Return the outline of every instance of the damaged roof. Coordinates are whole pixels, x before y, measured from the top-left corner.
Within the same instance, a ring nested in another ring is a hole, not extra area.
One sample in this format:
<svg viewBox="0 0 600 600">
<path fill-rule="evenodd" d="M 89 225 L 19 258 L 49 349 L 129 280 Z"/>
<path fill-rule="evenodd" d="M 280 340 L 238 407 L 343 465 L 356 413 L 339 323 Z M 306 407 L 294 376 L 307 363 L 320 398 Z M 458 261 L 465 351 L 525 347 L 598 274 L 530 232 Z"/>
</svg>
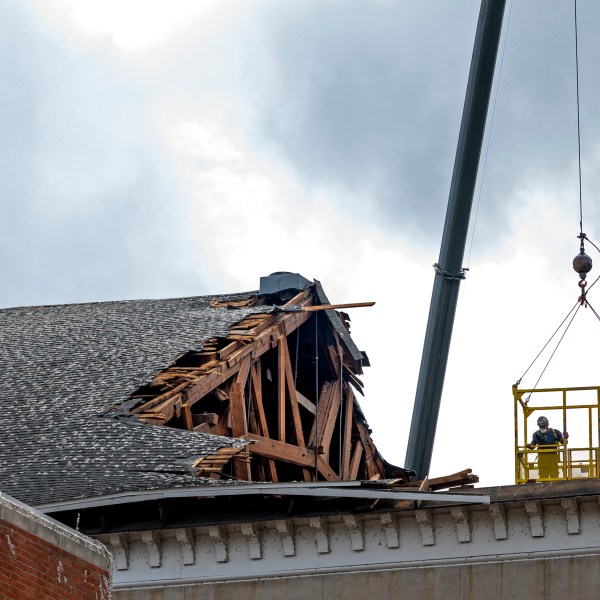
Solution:
<svg viewBox="0 0 600 600">
<path fill-rule="evenodd" d="M 201 348 L 207 338 L 225 336 L 230 326 L 251 314 L 270 312 L 274 307 L 264 306 L 244 308 L 211 307 L 211 301 L 248 296 L 253 293 L 160 300 L 125 301 L 2 309 L 0 314 L 0 431 L 2 442 L 0 454 L 0 490 L 32 505 L 123 492 L 217 483 L 193 476 L 191 466 L 195 460 L 224 448 L 242 446 L 245 442 L 231 438 L 147 425 L 132 419 L 101 418 L 108 406 L 125 402 L 134 389 L 145 383 L 184 352 Z"/>
<path fill-rule="evenodd" d="M 214 354 L 216 339 L 225 345 L 218 355 L 232 347 L 231 339 L 242 339 L 242 351 L 250 338 L 243 324 L 269 322 L 281 336 L 283 322 L 300 323 L 306 319 L 280 315 L 305 309 L 292 303 L 307 293 L 318 303 L 330 305 L 319 282 L 312 283 L 296 274 L 278 273 L 264 279 L 273 289 L 252 292 L 160 300 L 142 300 L 0 309 L 0 432 L 2 439 L 0 454 L 0 490 L 32 505 L 46 504 L 114 494 L 223 483 L 228 480 L 199 477 L 215 470 L 248 445 L 246 440 L 232 437 L 232 430 L 205 432 L 199 427 L 156 427 L 129 411 L 149 392 L 154 378 L 162 376 L 160 390 L 174 391 L 168 371 L 191 355 Z M 323 311 L 351 361 L 347 375 L 360 392 L 363 384 L 355 376 L 368 361 L 356 347 L 347 330 L 347 315 L 328 309 Z M 381 475 L 387 468 L 370 440 L 359 405 L 355 407 L 359 421 L 353 433 L 366 445 L 365 465 L 379 459 Z M 272 332 L 267 328 L 269 347 L 273 347 Z M 294 277 L 305 286 L 300 295 Z M 294 423 L 310 432 L 310 424 Z M 352 425 L 347 434 L 350 452 Z M 355 446 L 354 459 L 362 459 Z M 186 382 L 190 371 L 183 367 Z"/>
</svg>

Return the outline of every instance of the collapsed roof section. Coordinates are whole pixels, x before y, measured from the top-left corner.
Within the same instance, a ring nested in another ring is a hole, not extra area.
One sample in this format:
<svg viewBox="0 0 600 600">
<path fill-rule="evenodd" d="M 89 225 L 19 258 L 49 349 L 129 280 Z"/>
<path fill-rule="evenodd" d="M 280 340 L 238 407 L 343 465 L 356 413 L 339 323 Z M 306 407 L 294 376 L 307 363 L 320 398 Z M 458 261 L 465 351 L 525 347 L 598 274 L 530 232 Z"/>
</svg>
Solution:
<svg viewBox="0 0 600 600">
<path fill-rule="evenodd" d="M 367 358 L 351 343 L 343 312 L 311 309 L 324 302 L 319 284 L 305 281 L 303 290 L 281 288 L 232 295 L 13 308 L 0 310 L 0 485 L 1 490 L 31 505 L 180 488 L 227 484 L 233 477 L 262 481 L 354 478 L 405 477 L 405 472 L 388 466 L 377 451 L 353 393 L 361 389 L 360 375 Z"/>
<path fill-rule="evenodd" d="M 200 476 L 267 482 L 398 478 L 408 481 L 407 472 L 386 462 L 375 448 L 367 423 L 355 397 L 356 391 L 362 394 L 361 369 L 369 363 L 365 354 L 359 351 L 350 337 L 348 315 L 331 306 L 319 282 L 311 283 L 296 274 L 278 273 L 261 280 L 261 292 L 215 299 L 211 303 L 211 309 L 240 315 L 225 334 L 204 339 L 201 349 L 189 350 L 134 391 L 125 403 L 110 408 L 106 415 L 137 420 L 154 425 L 247 440 L 248 444 L 243 450 L 228 448 L 199 458 L 193 465 Z"/>
</svg>

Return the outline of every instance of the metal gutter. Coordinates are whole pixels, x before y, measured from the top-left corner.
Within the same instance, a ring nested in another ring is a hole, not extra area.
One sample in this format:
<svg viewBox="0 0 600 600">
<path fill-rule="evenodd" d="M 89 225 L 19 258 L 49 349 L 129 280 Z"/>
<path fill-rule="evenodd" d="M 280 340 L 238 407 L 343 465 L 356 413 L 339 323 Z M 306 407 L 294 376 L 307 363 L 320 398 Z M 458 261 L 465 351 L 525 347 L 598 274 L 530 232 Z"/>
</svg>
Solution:
<svg viewBox="0 0 600 600">
<path fill-rule="evenodd" d="M 241 485 L 226 485 L 128 492 L 82 499 L 42 504 L 34 507 L 39 511 L 46 514 L 68 510 L 79 510 L 98 507 L 179 498 L 209 498 L 225 496 L 267 496 L 271 495 L 286 496 L 307 496 L 316 497 L 376 499 L 445 502 L 463 504 L 490 504 L 490 496 L 485 494 L 466 494 L 450 492 L 436 492 L 408 491 L 404 489 L 391 489 L 381 490 L 361 487 L 361 482 L 318 482 L 296 483 L 253 483 Z"/>
</svg>

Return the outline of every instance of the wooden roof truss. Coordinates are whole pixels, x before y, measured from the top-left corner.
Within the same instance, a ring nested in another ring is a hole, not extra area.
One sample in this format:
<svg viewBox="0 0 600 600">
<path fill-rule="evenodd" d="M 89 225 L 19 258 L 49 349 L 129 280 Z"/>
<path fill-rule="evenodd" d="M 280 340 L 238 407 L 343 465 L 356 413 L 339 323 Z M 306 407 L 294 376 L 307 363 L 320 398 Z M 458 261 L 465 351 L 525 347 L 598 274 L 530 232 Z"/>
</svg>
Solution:
<svg viewBox="0 0 600 600">
<path fill-rule="evenodd" d="M 278 311 L 250 315 L 232 327 L 226 338 L 212 338 L 205 343 L 201 352 L 190 352 L 179 357 L 173 365 L 157 374 L 149 384 L 137 390 L 132 396 L 135 401 L 131 413 L 146 423 L 249 440 L 249 444 L 240 451 L 229 451 L 196 461 L 197 474 L 215 477 L 228 476 L 242 480 L 263 481 L 293 481 L 379 479 L 399 475 L 399 471 L 385 463 L 374 444 L 366 422 L 355 397 L 355 391 L 362 393 L 362 366 L 347 350 L 326 315 L 314 305 L 315 297 L 311 287 L 295 296 Z"/>
</svg>

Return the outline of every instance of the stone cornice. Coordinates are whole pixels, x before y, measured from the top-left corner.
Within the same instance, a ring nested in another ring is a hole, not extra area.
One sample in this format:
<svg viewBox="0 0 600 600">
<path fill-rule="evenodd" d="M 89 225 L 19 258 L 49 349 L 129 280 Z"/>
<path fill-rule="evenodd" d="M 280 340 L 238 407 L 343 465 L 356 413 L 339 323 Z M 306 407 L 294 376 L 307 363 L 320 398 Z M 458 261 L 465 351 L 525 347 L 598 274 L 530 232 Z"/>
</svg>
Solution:
<svg viewBox="0 0 600 600">
<path fill-rule="evenodd" d="M 115 589 L 162 584 L 175 580 L 199 582 L 285 576 L 307 573 L 407 568 L 573 555 L 600 554 L 600 496 L 584 496 L 580 498 L 521 499 L 496 503 L 486 506 L 469 505 L 334 516 L 298 517 L 269 521 L 234 521 L 220 525 L 103 535 L 96 536 L 114 552 L 116 562 Z"/>
</svg>

